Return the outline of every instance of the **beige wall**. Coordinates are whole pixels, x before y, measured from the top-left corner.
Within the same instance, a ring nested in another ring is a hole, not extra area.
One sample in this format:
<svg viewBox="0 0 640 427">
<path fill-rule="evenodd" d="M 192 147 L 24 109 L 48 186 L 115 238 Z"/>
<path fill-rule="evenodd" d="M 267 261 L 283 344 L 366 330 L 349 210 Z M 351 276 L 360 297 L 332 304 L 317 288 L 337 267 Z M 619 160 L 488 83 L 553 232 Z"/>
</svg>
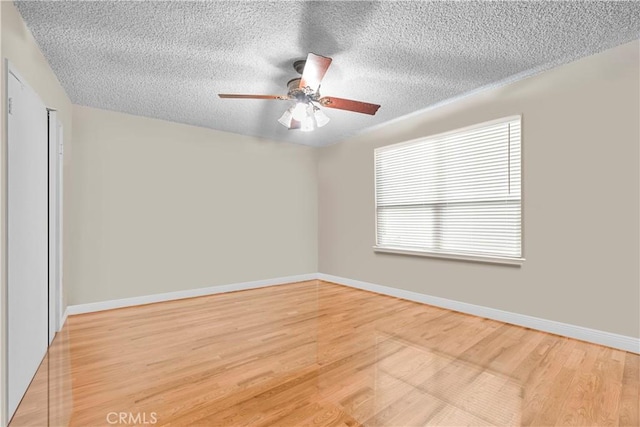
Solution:
<svg viewBox="0 0 640 427">
<path fill-rule="evenodd" d="M 502 87 L 485 91 L 432 110 L 424 112 L 319 150 L 319 270 L 323 273 L 385 285 L 450 299 L 636 337 L 640 337 L 639 300 L 639 183 L 640 97 L 639 43 L 636 41 Z M 374 208 L 373 149 L 378 147 L 514 114 L 523 114 L 524 198 L 524 254 L 527 259 L 522 268 L 398 255 L 374 253 Z"/>
<path fill-rule="evenodd" d="M 70 292 L 69 304 L 77 304 L 317 272 L 317 182 L 315 152 L 311 147 L 273 142 L 217 131 L 74 105 L 74 161 L 70 171 L 66 211 L 70 224 L 65 256 L 72 259 L 64 281 Z"/>
<path fill-rule="evenodd" d="M 69 143 L 71 135 L 71 102 L 50 67 L 14 5 L 12 1 L 0 1 L 0 57 L 2 61 L 0 75 L 0 115 L 2 124 L 0 158 L 0 195 L 1 205 L 0 214 L 0 272 L 0 313 L 4 319 L 6 304 L 6 220 L 5 216 L 6 208 L 6 149 L 7 145 L 6 136 L 6 118 L 4 112 L 4 106 L 6 102 L 5 84 L 6 80 L 5 58 L 9 60 L 19 73 L 35 91 L 49 108 L 57 109 L 65 130 L 65 149 L 68 153 Z M 2 384 L 0 389 L 2 412 L 3 418 L 6 413 L 4 393 L 5 391 L 6 365 L 3 361 L 0 365 Z M 4 361 L 6 336 L 5 322 L 0 322 L 2 326 L 0 356 Z M 65 158 L 65 169 L 68 165 L 70 156 Z M 4 417 L 0 423 L 5 422 Z"/>
</svg>

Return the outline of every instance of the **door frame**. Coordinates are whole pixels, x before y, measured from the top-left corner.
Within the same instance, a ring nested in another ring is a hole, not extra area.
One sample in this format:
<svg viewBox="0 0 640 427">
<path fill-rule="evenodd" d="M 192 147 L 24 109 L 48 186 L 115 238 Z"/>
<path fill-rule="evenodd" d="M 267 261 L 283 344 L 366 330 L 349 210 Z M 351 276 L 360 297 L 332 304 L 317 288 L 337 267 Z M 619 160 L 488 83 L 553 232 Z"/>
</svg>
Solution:
<svg viewBox="0 0 640 427">
<path fill-rule="evenodd" d="M 62 309 L 62 199 L 63 143 L 63 127 L 60 121 L 56 110 L 47 108 L 48 118 L 48 183 L 49 187 L 48 200 L 48 216 L 49 224 L 48 233 L 49 257 L 48 276 L 49 286 L 49 346 L 53 340 L 56 334 L 62 327 L 63 314 Z"/>
</svg>

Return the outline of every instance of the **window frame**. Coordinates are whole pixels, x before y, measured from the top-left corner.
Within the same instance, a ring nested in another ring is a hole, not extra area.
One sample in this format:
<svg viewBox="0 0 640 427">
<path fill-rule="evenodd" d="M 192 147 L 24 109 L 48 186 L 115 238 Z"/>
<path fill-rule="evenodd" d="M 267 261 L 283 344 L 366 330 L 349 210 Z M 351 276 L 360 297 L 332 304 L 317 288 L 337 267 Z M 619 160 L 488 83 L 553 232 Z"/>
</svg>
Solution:
<svg viewBox="0 0 640 427">
<path fill-rule="evenodd" d="M 524 152 L 523 123 L 522 114 L 517 114 L 462 127 L 439 133 L 429 135 L 402 142 L 382 146 L 374 149 L 373 163 L 374 193 L 374 204 L 375 244 L 373 248 L 374 252 L 425 257 L 443 259 L 521 266 L 525 260 L 524 205 Z M 511 121 L 520 119 L 520 246 L 520 257 L 509 257 L 497 255 L 477 255 L 457 253 L 438 252 L 409 248 L 386 246 L 380 246 L 378 240 L 378 184 L 376 175 L 377 169 L 376 160 L 378 152 L 401 147 L 440 138 L 454 134 L 468 132 L 477 129 Z"/>
</svg>

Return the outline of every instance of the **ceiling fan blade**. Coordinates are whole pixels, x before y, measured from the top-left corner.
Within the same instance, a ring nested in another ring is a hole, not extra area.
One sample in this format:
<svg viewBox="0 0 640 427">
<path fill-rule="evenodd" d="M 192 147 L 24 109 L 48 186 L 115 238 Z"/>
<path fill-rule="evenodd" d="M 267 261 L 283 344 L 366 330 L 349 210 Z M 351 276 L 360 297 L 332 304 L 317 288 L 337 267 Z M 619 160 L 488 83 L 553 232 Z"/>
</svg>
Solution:
<svg viewBox="0 0 640 427">
<path fill-rule="evenodd" d="M 345 110 L 371 115 L 375 115 L 377 111 L 380 107 L 380 105 L 368 103 L 346 99 L 333 97 L 322 97 L 319 101 L 320 104 L 325 107 L 330 108 Z"/>
<path fill-rule="evenodd" d="M 218 94 L 219 98 L 238 99 L 263 99 L 284 100 L 288 100 L 290 99 L 288 95 L 257 95 L 235 94 Z"/>
<path fill-rule="evenodd" d="M 327 71 L 332 61 L 331 58 L 326 57 L 309 53 L 307 57 L 299 87 L 301 88 L 310 87 L 313 91 L 317 91 L 323 78 Z"/>
</svg>

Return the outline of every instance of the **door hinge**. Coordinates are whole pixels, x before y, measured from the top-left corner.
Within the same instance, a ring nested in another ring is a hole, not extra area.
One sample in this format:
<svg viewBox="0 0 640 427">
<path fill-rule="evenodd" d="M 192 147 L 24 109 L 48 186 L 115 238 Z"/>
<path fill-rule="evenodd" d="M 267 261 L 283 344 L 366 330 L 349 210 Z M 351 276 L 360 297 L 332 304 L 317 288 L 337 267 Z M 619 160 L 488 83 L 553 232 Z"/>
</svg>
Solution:
<svg viewBox="0 0 640 427">
<path fill-rule="evenodd" d="M 8 114 L 12 114 L 12 99 L 10 96 L 8 99 Z"/>
</svg>

